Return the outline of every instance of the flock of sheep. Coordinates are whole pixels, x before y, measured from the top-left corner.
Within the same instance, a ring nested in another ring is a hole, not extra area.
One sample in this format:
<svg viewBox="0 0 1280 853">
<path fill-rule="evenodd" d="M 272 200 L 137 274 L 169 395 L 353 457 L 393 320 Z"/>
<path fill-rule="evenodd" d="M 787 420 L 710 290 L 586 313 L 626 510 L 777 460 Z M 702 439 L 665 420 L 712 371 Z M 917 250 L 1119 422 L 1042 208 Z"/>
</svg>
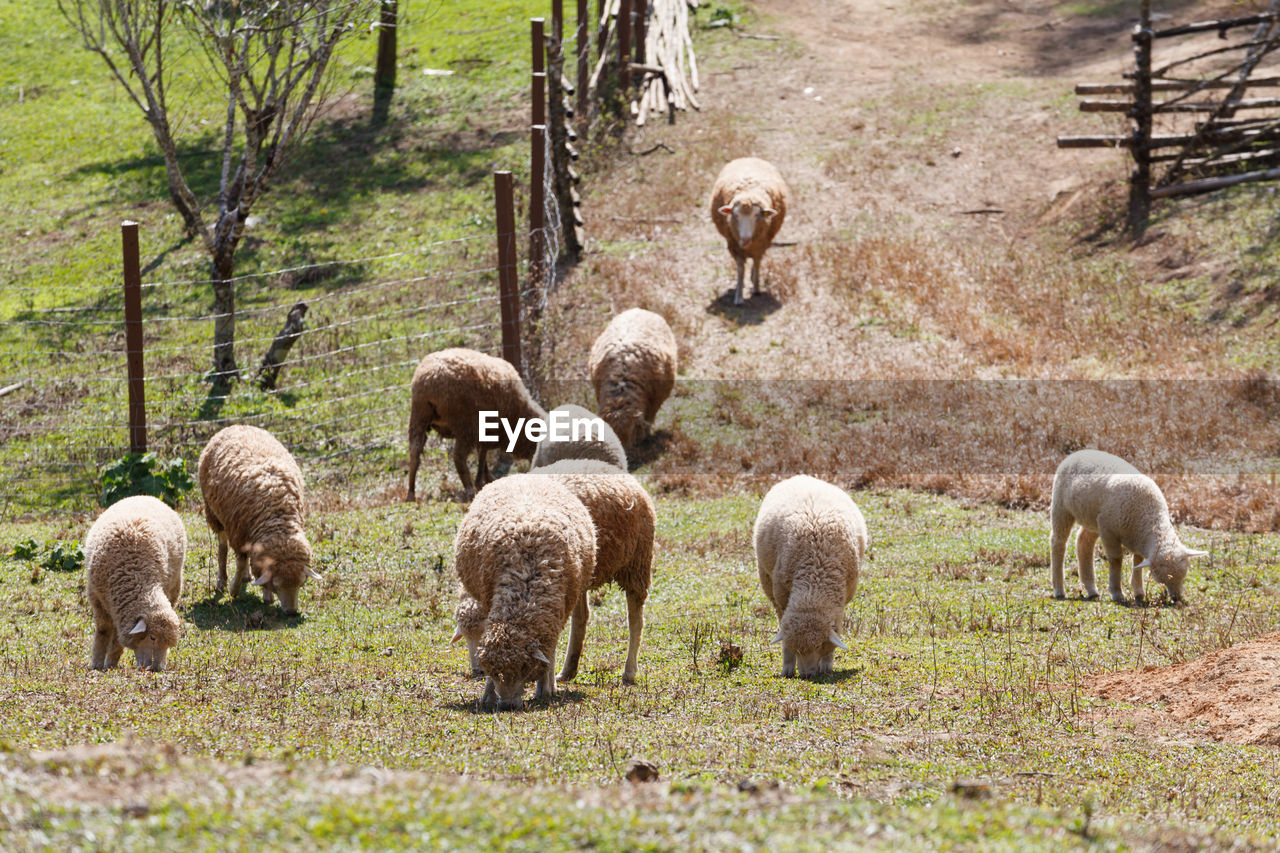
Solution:
<svg viewBox="0 0 1280 853">
<path fill-rule="evenodd" d="M 511 454 L 531 462 L 530 472 L 493 480 L 486 454 L 504 446 L 481 433 L 482 412 L 512 424 L 549 420 L 510 364 L 470 349 L 448 349 L 425 356 L 412 376 L 407 500 L 414 501 L 421 454 L 429 431 L 454 440 L 453 459 L 469 505 L 455 538 L 455 565 L 460 584 L 455 641 L 466 640 L 473 675 L 486 677 L 483 700 L 504 709 L 522 707 L 525 685 L 535 683 L 535 700 L 554 696 L 556 651 L 564 626 L 572 621 L 560 681 L 573 680 L 579 667 L 589 613 L 588 592 L 612 581 L 626 593 L 630 634 L 622 681 L 635 682 L 651 573 L 656 517 L 652 498 L 628 471 L 626 451 L 646 436 L 675 383 L 677 342 L 662 316 L 632 308 L 614 317 L 590 349 L 589 371 L 603 428 L 593 436 L 534 440 L 529 430 L 509 432 Z M 828 482 L 799 474 L 772 486 L 761 503 L 753 531 L 760 586 L 778 614 L 784 676 L 812 677 L 831 672 L 847 605 L 855 593 L 868 543 L 866 520 L 849 494 Z M 217 432 L 199 457 L 199 479 L 207 523 L 218 540 L 219 594 L 225 592 L 228 549 L 238 562 L 230 593 L 235 598 L 250 581 L 270 604 L 277 596 L 285 613 L 297 613 L 299 588 L 316 574 L 303 525 L 305 500 L 302 473 L 287 449 L 263 429 L 238 424 Z M 95 624 L 92 665 L 114 667 L 126 647 L 134 651 L 139 667 L 162 670 L 182 624 L 173 609 L 181 591 L 187 532 L 176 512 L 152 497 L 134 497 L 115 503 L 96 520 L 85 539 L 86 586 Z M 1098 450 L 1081 450 L 1066 458 L 1055 473 L 1050 513 L 1052 594 L 1065 597 L 1063 566 L 1067 537 L 1078 523 L 1079 576 L 1086 598 L 1096 598 L 1092 554 L 1099 539 L 1109 562 L 1111 597 L 1122 602 L 1121 565 L 1125 549 L 1133 554 L 1132 595 L 1142 601 L 1144 567 L 1179 601 L 1190 559 L 1205 554 L 1181 544 L 1158 486 L 1129 463 Z M 753 290 L 759 289 L 759 263 L 785 218 L 788 190 L 777 170 L 763 160 L 745 158 L 726 165 L 712 192 L 711 215 L 738 266 L 735 304 L 741 303 L 745 261 L 751 258 Z M 579 406 L 551 410 L 582 420 L 595 417 Z M 472 453 L 479 455 L 474 480 L 467 464 Z"/>
</svg>

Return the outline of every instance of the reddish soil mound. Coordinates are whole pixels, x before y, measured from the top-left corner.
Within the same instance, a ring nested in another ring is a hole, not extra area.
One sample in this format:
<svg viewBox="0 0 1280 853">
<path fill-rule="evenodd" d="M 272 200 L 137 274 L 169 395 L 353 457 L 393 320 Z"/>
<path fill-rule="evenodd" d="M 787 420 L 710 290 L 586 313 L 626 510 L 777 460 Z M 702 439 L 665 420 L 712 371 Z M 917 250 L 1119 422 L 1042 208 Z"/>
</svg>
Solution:
<svg viewBox="0 0 1280 853">
<path fill-rule="evenodd" d="M 1133 702 L 1159 701 L 1167 703 L 1167 712 L 1176 720 L 1206 723 L 1211 736 L 1219 740 L 1245 744 L 1280 745 L 1280 631 L 1218 651 L 1202 658 L 1179 664 L 1095 675 L 1089 685 L 1093 692 L 1104 698 Z"/>
</svg>

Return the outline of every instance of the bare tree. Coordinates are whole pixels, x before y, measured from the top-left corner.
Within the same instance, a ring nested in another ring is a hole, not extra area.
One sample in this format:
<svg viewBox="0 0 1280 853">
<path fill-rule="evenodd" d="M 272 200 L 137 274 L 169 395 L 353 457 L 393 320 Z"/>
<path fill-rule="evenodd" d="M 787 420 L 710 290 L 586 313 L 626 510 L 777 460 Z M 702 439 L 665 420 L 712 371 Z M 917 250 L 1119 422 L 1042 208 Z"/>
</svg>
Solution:
<svg viewBox="0 0 1280 853">
<path fill-rule="evenodd" d="M 169 194 L 188 231 L 201 238 L 212 260 L 215 320 L 213 375 L 216 386 L 226 387 L 238 373 L 235 358 L 234 257 L 251 210 L 286 157 L 291 144 L 306 134 L 335 48 L 350 33 L 373 22 L 379 0 L 58 0 L 60 11 L 82 38 L 84 47 L 100 55 L 150 125 L 166 166 Z M 170 69 L 166 62 L 166 46 L 194 39 L 203 50 L 212 77 L 222 82 L 226 107 L 221 142 L 221 170 L 216 212 L 206 211 L 191 189 L 178 157 L 169 92 Z"/>
</svg>

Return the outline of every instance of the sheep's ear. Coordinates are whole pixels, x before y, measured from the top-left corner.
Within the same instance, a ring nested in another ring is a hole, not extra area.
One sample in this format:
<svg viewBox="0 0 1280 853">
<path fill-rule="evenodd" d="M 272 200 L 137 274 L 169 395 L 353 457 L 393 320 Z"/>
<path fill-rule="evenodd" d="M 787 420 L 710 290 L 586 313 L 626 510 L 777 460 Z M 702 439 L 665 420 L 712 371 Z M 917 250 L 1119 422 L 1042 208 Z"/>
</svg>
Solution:
<svg viewBox="0 0 1280 853">
<path fill-rule="evenodd" d="M 145 633 L 147 630 L 145 619 L 140 617 L 130 633 L 130 636 Z"/>
<path fill-rule="evenodd" d="M 1207 556 L 1210 552 L 1206 551 L 1186 548 L 1184 547 L 1185 555 L 1190 558 Z"/>
<path fill-rule="evenodd" d="M 762 212 L 766 218 L 771 218 L 775 216 L 777 212 L 776 210 L 769 208 L 765 208 Z"/>
<path fill-rule="evenodd" d="M 830 631 L 829 640 L 833 645 L 845 651 L 849 651 L 849 649 L 845 643 L 841 639 L 834 629 Z"/>
<path fill-rule="evenodd" d="M 463 632 L 461 630 L 460 626 L 455 628 L 455 631 L 450 642 L 454 645 L 464 638 Z"/>
<path fill-rule="evenodd" d="M 535 660 L 545 665 L 550 665 L 550 662 L 545 655 L 541 650 L 535 650 L 533 657 Z"/>
<path fill-rule="evenodd" d="M 783 639 L 783 634 L 780 628 L 778 632 L 775 636 L 771 641 L 771 644 L 777 644 L 782 643 Z"/>
<path fill-rule="evenodd" d="M 728 216 L 732 215 L 733 211 L 733 207 L 731 205 L 727 205 L 719 208 L 719 212 L 723 215 Z"/>
<path fill-rule="evenodd" d="M 271 572 L 268 570 L 262 572 L 257 578 L 252 581 L 252 585 L 262 587 L 269 583 L 271 579 Z"/>
<path fill-rule="evenodd" d="M 1133 568 L 1143 568 L 1151 566 L 1150 560 L 1150 556 L 1144 558 L 1141 562 Z"/>
<path fill-rule="evenodd" d="M 314 570 L 309 567 L 306 569 L 307 576 L 315 580 L 321 580 L 321 575 Z"/>
</svg>

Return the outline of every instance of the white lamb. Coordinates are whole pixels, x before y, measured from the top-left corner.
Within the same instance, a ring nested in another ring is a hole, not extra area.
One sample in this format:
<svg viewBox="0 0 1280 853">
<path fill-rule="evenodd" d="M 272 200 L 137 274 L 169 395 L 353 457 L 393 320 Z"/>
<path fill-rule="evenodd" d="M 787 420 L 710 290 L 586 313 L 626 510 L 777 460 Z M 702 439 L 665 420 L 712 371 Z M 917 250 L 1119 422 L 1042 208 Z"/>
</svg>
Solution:
<svg viewBox="0 0 1280 853">
<path fill-rule="evenodd" d="M 754 528 L 754 543 L 761 586 L 779 615 L 780 627 L 773 641 L 783 643 L 783 677 L 811 677 L 832 672 L 834 649 L 849 650 L 838 635 L 844 621 L 844 608 L 855 593 L 867 544 L 866 522 L 853 500 L 839 487 L 802 474 L 782 481 L 769 490 L 761 505 Z"/>
<path fill-rule="evenodd" d="M 1109 591 L 1114 602 L 1124 602 L 1121 579 L 1123 553 L 1126 548 L 1134 554 L 1132 584 L 1135 601 L 1144 601 L 1142 568 L 1149 567 L 1156 580 L 1164 584 L 1173 602 L 1180 601 L 1190 558 L 1202 556 L 1208 552 L 1189 549 L 1181 543 L 1171 521 L 1166 501 L 1157 484 L 1123 459 L 1098 450 L 1082 450 L 1068 456 L 1058 467 L 1054 477 L 1050 515 L 1052 532 L 1051 553 L 1051 575 L 1055 599 L 1065 598 L 1063 567 L 1067 540 L 1073 526 L 1078 522 L 1077 551 L 1079 577 L 1088 599 L 1097 599 L 1093 563 L 1094 543 L 1100 538 L 1109 563 Z"/>
</svg>

